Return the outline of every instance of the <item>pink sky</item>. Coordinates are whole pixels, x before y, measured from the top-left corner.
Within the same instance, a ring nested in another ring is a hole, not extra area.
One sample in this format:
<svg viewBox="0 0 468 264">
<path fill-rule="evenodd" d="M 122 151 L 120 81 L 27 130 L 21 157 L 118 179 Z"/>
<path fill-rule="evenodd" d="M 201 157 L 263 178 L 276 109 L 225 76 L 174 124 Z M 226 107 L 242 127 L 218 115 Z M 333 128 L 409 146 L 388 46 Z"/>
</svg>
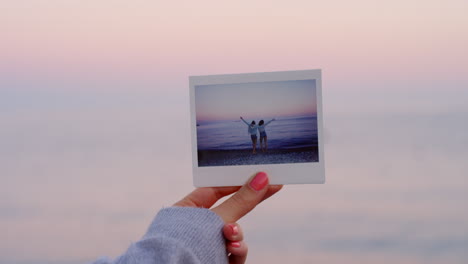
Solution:
<svg viewBox="0 0 468 264">
<path fill-rule="evenodd" d="M 13 0 L 0 2 L 0 230 L 0 263 L 85 263 L 102 255 L 116 257 L 142 236 L 155 213 L 164 206 L 169 206 L 192 190 L 188 85 L 188 76 L 311 69 L 322 69 L 327 183 L 322 186 L 286 186 L 280 194 L 263 203 L 241 222 L 248 239 L 251 263 L 315 262 L 320 263 L 465 263 L 468 214 L 465 210 L 468 190 L 466 178 L 468 154 L 467 150 L 468 42 L 468 0 L 322 1 L 244 1 L 58 0 Z"/>
<path fill-rule="evenodd" d="M 2 38 L 0 69 L 9 76 L 36 77 L 54 79 L 57 75 L 67 78 L 103 78 L 144 79 L 159 84 L 172 83 L 173 87 L 158 86 L 159 89 L 182 89 L 188 75 L 324 68 L 324 78 L 332 80 L 333 87 L 344 87 L 347 81 L 378 80 L 425 80 L 429 75 L 441 80 L 455 80 L 467 82 L 468 70 L 468 19 L 466 15 L 467 1 L 393 1 L 384 3 L 371 1 L 329 1 L 321 2 L 299 1 L 295 3 L 280 1 L 264 1 L 227 3 L 212 1 L 188 1 L 181 3 L 142 1 L 30 1 L 10 1 L 2 4 L 0 11 L 0 30 Z M 113 89 L 108 86 L 100 89 Z"/>
<path fill-rule="evenodd" d="M 316 85 L 315 80 L 292 80 L 287 81 L 248 83 L 230 84 L 208 85 L 195 86 L 195 105 L 197 122 L 211 120 L 237 120 L 241 116 L 247 119 L 256 118 L 267 118 L 291 116 L 312 116 L 316 114 L 317 110 Z"/>
</svg>

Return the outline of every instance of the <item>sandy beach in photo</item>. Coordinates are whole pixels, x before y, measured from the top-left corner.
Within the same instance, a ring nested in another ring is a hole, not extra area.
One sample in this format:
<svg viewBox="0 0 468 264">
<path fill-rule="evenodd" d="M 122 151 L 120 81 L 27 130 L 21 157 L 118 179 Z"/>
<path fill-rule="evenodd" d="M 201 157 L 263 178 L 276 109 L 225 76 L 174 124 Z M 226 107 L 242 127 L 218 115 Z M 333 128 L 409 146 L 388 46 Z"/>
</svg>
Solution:
<svg viewBox="0 0 468 264">
<path fill-rule="evenodd" d="M 305 148 L 283 149 L 269 149 L 266 153 L 259 152 L 256 154 L 252 154 L 252 149 L 230 150 L 198 150 L 198 162 L 200 167 L 205 166 L 219 166 L 242 165 L 272 164 L 295 163 L 318 162 L 319 158 L 318 153 L 318 147 L 303 147 Z"/>
</svg>

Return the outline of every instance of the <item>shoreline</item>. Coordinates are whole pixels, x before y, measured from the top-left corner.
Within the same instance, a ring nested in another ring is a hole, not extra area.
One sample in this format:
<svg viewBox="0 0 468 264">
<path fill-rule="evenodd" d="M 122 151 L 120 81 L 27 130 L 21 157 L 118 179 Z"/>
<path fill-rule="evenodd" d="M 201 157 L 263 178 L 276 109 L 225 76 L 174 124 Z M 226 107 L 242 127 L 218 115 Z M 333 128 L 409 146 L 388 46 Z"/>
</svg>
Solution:
<svg viewBox="0 0 468 264">
<path fill-rule="evenodd" d="M 304 148 L 282 149 L 270 149 L 266 152 L 257 149 L 257 153 L 252 155 L 252 149 L 214 150 L 198 150 L 198 167 L 213 166 L 221 166 L 244 165 L 276 164 L 293 163 L 318 162 L 319 159 L 318 154 L 318 147 L 302 147 Z"/>
</svg>

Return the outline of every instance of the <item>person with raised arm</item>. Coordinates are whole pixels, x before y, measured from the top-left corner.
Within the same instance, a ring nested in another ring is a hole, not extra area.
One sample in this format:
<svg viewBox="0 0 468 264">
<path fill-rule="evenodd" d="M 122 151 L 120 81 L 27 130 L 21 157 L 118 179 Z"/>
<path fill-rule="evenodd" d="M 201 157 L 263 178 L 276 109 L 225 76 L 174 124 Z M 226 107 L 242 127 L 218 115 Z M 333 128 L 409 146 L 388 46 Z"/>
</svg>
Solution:
<svg viewBox="0 0 468 264">
<path fill-rule="evenodd" d="M 273 119 L 265 123 L 264 124 L 264 120 L 260 120 L 259 122 L 258 129 L 260 133 L 260 144 L 262 152 L 266 152 L 268 147 L 267 142 L 267 135 L 265 129 L 266 126 L 271 123 L 271 122 L 276 120 L 274 117 Z"/>
<path fill-rule="evenodd" d="M 250 124 L 246 122 L 243 118 L 244 117 L 240 117 L 240 118 L 248 127 L 248 133 L 251 137 L 253 150 L 252 154 L 256 154 L 257 135 L 257 131 L 258 127 L 255 122 L 254 119 Z"/>
</svg>

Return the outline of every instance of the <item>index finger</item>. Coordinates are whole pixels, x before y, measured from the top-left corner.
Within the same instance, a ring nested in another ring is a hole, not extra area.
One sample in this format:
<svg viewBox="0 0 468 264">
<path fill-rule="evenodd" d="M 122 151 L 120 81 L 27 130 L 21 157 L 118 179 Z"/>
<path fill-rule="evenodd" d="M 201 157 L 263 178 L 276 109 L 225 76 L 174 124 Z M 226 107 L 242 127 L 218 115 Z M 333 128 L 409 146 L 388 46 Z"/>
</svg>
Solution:
<svg viewBox="0 0 468 264">
<path fill-rule="evenodd" d="M 173 205 L 175 206 L 186 207 L 196 207 L 209 208 L 216 203 L 219 199 L 223 197 L 231 194 L 239 190 L 242 186 L 234 186 L 232 187 L 204 187 L 196 189 L 181 200 Z"/>
<path fill-rule="evenodd" d="M 211 210 L 216 213 L 227 223 L 235 222 L 255 208 L 260 202 L 277 192 L 283 187 L 280 185 L 268 186 L 269 179 L 265 172 L 259 172 L 247 181 L 238 192 L 216 207 Z"/>
</svg>

